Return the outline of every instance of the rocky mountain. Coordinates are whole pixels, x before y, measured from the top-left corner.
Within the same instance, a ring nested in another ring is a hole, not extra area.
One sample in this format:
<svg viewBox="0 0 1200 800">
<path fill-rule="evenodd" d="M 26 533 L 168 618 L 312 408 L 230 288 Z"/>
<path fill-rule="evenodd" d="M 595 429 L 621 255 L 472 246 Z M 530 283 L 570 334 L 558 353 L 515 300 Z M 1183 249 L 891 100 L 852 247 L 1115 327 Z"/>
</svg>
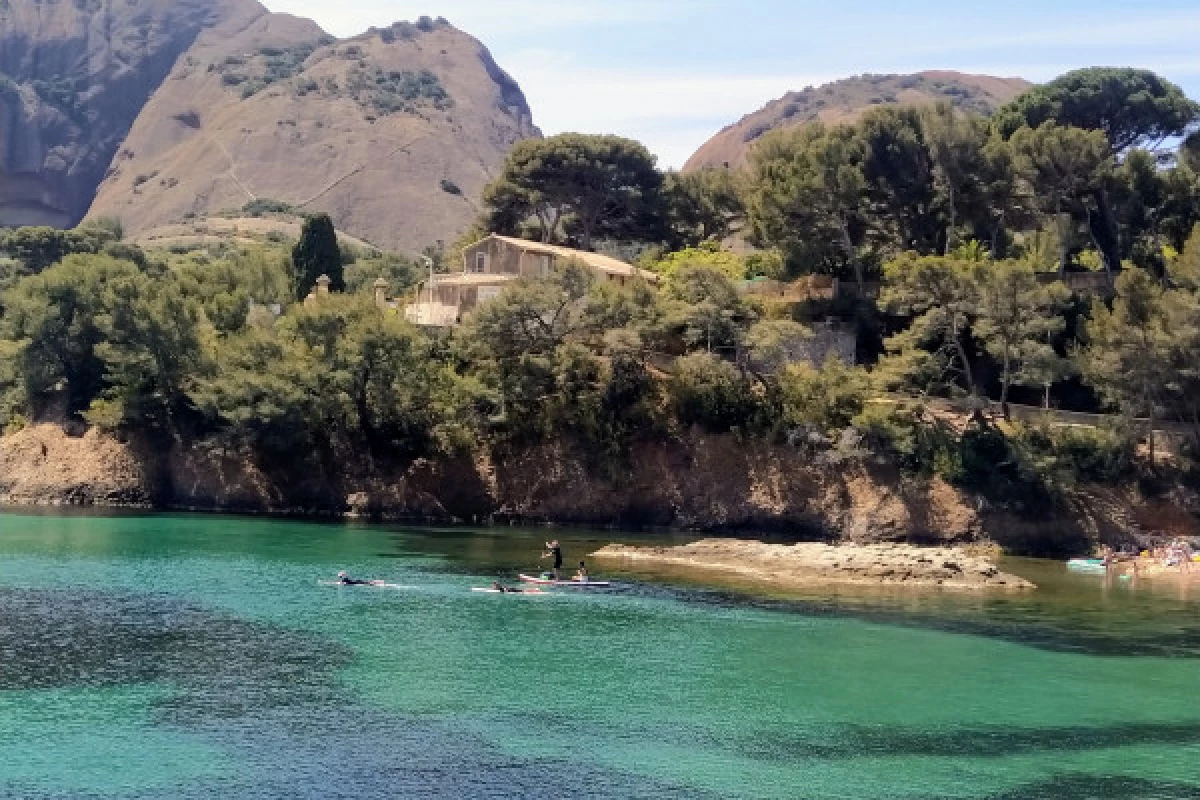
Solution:
<svg viewBox="0 0 1200 800">
<path fill-rule="evenodd" d="M 205 29 L 237 28 L 266 11 L 255 3 L 207 0 L 0 0 L 0 224 L 28 224 L 71 225 L 83 218 L 116 151 L 145 104 L 181 56 Z"/>
<path fill-rule="evenodd" d="M 331 212 L 339 228 L 382 247 L 410 250 L 457 236 L 475 217 L 477 197 L 516 140 L 539 135 L 522 92 L 479 42 L 440 19 L 401 24 L 336 41 L 309 20 L 269 12 L 253 0 L 0 0 L 0 113 L 0 224 L 75 224 L 85 215 L 119 217 L 130 234 L 243 208 Z"/>
<path fill-rule="evenodd" d="M 742 167 L 754 143 L 768 132 L 818 121 L 828 124 L 852 122 L 871 108 L 881 105 L 926 105 L 948 99 L 960 108 L 980 114 L 989 114 L 1029 88 L 1032 84 L 1020 78 L 1002 78 L 945 71 L 930 71 L 909 75 L 863 75 L 785 95 L 723 130 L 702 146 L 685 164 L 684 171 L 723 166 Z"/>
</svg>

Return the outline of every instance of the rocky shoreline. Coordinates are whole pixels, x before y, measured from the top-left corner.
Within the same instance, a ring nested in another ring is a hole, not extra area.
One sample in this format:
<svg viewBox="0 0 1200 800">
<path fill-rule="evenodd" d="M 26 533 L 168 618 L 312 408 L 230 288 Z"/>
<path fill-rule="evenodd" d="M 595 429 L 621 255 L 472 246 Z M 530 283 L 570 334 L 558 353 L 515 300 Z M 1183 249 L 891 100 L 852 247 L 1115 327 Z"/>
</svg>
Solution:
<svg viewBox="0 0 1200 800">
<path fill-rule="evenodd" d="M 152 442 L 131 433 L 120 438 L 82 427 L 40 423 L 0 437 L 0 508 L 50 506 L 176 510 L 443 524 L 547 526 L 632 531 L 681 531 L 714 535 L 774 536 L 781 539 L 876 544 L 895 542 L 947 547 L 988 543 L 1009 554 L 1062 559 L 1095 551 L 1099 543 L 1121 544 L 1156 537 L 1200 537 L 1200 493 L 1145 498 L 1132 487 L 1079 487 L 1065 505 L 1032 515 L 987 506 L 982 499 L 937 478 L 913 477 L 879 465 L 825 466 L 814 464 L 797 448 L 724 436 L 691 435 L 678 442 L 640 441 L 629 455 L 629 468 L 617 473 L 597 472 L 586 453 L 562 441 L 477 451 L 384 465 L 344 454 L 326 464 L 267 465 L 252 453 L 203 441 Z"/>
<path fill-rule="evenodd" d="M 907 587 L 971 591 L 1022 591 L 1036 588 L 1034 584 L 1020 577 L 1002 572 L 989 560 L 960 547 L 921 547 L 903 544 L 840 544 L 806 543 L 787 545 L 728 539 L 708 539 L 678 547 L 644 547 L 610 545 L 592 554 L 591 558 L 602 562 L 619 563 L 632 568 L 678 567 L 705 573 L 723 573 L 782 588 L 798 588 L 839 584 L 861 586 Z"/>
</svg>

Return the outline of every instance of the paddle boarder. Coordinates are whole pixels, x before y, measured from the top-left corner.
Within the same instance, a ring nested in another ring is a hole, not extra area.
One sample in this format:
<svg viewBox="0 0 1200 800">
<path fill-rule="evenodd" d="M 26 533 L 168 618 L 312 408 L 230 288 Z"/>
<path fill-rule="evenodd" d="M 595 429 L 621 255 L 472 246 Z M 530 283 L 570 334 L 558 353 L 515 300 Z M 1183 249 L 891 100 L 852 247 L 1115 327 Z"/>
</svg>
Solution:
<svg viewBox="0 0 1200 800">
<path fill-rule="evenodd" d="M 585 562 L 581 561 L 574 580 L 584 583 L 588 582 L 590 578 Z"/>
<path fill-rule="evenodd" d="M 562 580 L 562 573 L 563 559 L 561 547 L 557 539 L 546 543 L 547 551 L 542 555 L 542 559 L 553 558 L 553 572 L 555 580 Z"/>
<path fill-rule="evenodd" d="M 376 581 L 366 580 L 360 580 L 352 578 L 346 571 L 339 571 L 337 578 L 338 585 L 347 586 L 366 586 L 375 585 Z"/>
</svg>

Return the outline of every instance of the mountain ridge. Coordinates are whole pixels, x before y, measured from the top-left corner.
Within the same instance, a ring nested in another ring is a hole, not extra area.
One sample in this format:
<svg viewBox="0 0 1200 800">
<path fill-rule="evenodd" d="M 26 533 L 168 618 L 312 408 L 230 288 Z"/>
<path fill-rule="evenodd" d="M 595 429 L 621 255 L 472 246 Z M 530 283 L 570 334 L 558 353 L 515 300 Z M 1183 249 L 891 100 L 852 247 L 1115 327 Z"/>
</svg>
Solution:
<svg viewBox="0 0 1200 800">
<path fill-rule="evenodd" d="M 685 172 L 712 167 L 740 168 L 745 165 L 753 143 L 770 131 L 789 128 L 816 121 L 831 124 L 851 123 L 872 107 L 884 105 L 926 105 L 947 99 L 960 108 L 978 113 L 989 114 L 1033 85 L 1017 77 L 1003 78 L 941 70 L 929 70 L 911 74 L 859 75 L 815 87 L 789 92 L 719 131 L 696 151 L 683 166 Z"/>
<path fill-rule="evenodd" d="M 0 80 L 0 224 L 73 225 L 85 217 L 117 216 L 131 234 L 261 202 L 331 214 L 340 228 L 386 248 L 412 250 L 457 237 L 476 218 L 476 199 L 517 140 L 540 135 L 520 86 L 499 66 L 483 44 L 440 19 L 398 23 L 339 41 L 305 18 L 271 12 L 253 0 L 89 0 L 45 6 L 37 0 L 9 0 L 0 16 L 0 72 L 11 62 L 13 77 Z M 71 126 L 69 109 L 46 109 L 47 77 L 39 62 L 64 71 L 59 105 L 75 106 L 106 87 L 119 73 L 138 77 L 130 105 L 113 114 L 112 105 L 90 108 Z"/>
</svg>

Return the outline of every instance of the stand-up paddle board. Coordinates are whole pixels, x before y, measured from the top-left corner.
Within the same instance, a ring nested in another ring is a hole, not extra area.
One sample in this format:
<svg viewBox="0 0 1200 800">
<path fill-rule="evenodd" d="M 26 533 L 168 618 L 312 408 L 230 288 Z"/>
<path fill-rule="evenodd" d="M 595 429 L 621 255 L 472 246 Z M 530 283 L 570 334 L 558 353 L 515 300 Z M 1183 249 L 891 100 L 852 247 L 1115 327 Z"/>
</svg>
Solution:
<svg viewBox="0 0 1200 800">
<path fill-rule="evenodd" d="M 589 581 L 569 580 L 558 580 L 536 577 L 522 574 L 519 577 L 522 582 L 540 586 L 564 587 L 586 589 L 594 589 L 611 588 L 611 583 L 607 581 L 587 580 Z"/>
<path fill-rule="evenodd" d="M 417 587 L 413 586 L 394 584 L 381 581 L 372 581 L 368 583 L 352 584 L 345 584 L 338 581 L 327 581 L 323 580 L 318 582 L 321 586 L 328 586 L 350 588 L 377 588 L 401 590 L 407 590 L 416 589 Z"/>
<path fill-rule="evenodd" d="M 499 594 L 534 595 L 544 595 L 549 594 L 539 589 L 509 590 L 503 590 L 491 588 L 472 588 L 472 592 L 478 593 Z"/>
</svg>

